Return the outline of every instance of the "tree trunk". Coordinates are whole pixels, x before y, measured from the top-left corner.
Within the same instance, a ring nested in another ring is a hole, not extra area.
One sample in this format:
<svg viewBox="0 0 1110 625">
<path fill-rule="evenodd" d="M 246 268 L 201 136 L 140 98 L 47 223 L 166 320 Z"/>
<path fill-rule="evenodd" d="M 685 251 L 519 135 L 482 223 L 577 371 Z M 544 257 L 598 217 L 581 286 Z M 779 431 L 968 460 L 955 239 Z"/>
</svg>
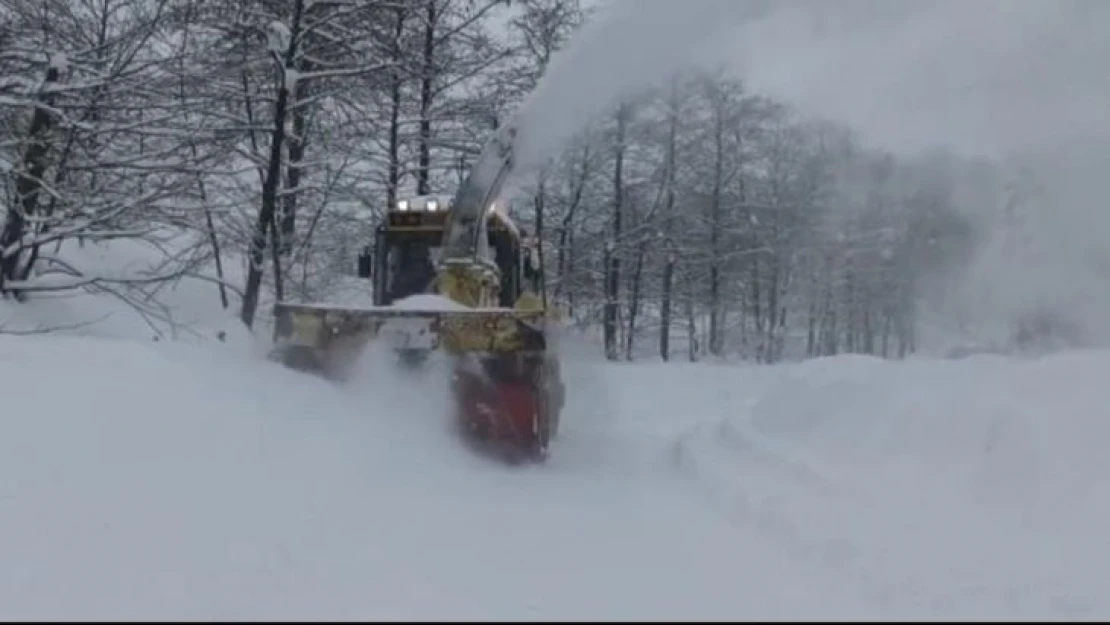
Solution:
<svg viewBox="0 0 1110 625">
<path fill-rule="evenodd" d="M 767 287 L 767 312 L 768 318 L 762 338 L 762 348 L 763 362 L 770 363 L 774 362 L 774 347 L 780 304 L 780 262 L 778 258 L 771 257 L 770 262 L 769 280 Z"/>
<path fill-rule="evenodd" d="M 710 320 L 709 335 L 709 352 L 715 356 L 720 356 L 723 350 L 722 309 L 721 298 L 720 238 L 722 214 L 722 193 L 724 170 L 724 112 L 719 107 L 715 114 L 715 135 L 712 192 L 710 202 L 710 247 L 709 292 Z"/>
<path fill-rule="evenodd" d="M 660 322 L 659 353 L 664 362 L 669 361 L 673 298 L 673 282 L 677 257 L 674 233 L 675 190 L 677 163 L 677 137 L 679 109 L 678 100 L 679 91 L 677 81 L 672 81 L 670 95 L 668 118 L 668 136 L 666 150 L 666 194 L 664 204 L 664 245 L 666 256 L 662 277 L 662 290 L 660 306 Z"/>
<path fill-rule="evenodd" d="M 546 287 L 546 281 L 544 269 L 545 264 L 543 240 L 545 235 L 544 221 L 545 213 L 545 206 L 546 186 L 545 182 L 541 177 L 535 197 L 535 237 L 538 267 L 534 268 L 539 272 L 539 294 L 544 307 L 547 308 L 548 302 Z"/>
<path fill-rule="evenodd" d="M 845 290 L 845 304 L 847 315 L 845 322 L 845 346 L 848 353 L 857 353 L 858 345 L 857 337 L 858 321 L 858 312 L 856 304 L 855 279 L 854 272 L 850 270 L 846 273 Z"/>
<path fill-rule="evenodd" d="M 618 338 L 620 271 L 620 257 L 617 246 L 622 234 L 623 190 L 624 192 L 623 177 L 625 146 L 625 139 L 628 111 L 627 105 L 623 104 L 618 107 L 617 116 L 617 127 L 613 182 L 614 194 L 610 235 L 605 247 L 606 281 L 603 333 L 606 356 L 609 360 L 617 360 L 619 356 Z"/>
<path fill-rule="evenodd" d="M 433 82 L 436 70 L 435 63 L 435 39 L 437 15 L 437 0 L 427 0 L 426 9 L 427 24 L 425 25 L 421 78 L 421 88 L 420 103 L 417 194 L 422 195 L 430 193 L 431 139 L 431 121 L 430 117 L 433 97 Z"/>
<path fill-rule="evenodd" d="M 304 0 L 297 0 L 294 5 L 289 48 L 286 53 L 281 77 L 282 83 L 276 99 L 269 158 L 262 188 L 261 206 L 251 239 L 248 256 L 249 265 L 240 318 L 249 329 L 253 327 L 260 295 L 267 235 L 271 225 L 276 225 L 277 190 L 280 183 L 282 170 L 282 153 L 285 136 L 285 125 L 290 94 L 285 79 L 285 69 L 291 68 L 296 51 Z"/>
<path fill-rule="evenodd" d="M 390 98 L 387 158 L 388 158 L 387 173 L 386 206 L 388 211 L 397 205 L 401 168 L 400 159 L 400 119 L 402 103 L 402 91 L 403 81 L 401 70 L 395 66 L 390 72 L 389 94 Z M 400 64 L 402 59 L 401 40 L 404 33 L 406 17 L 406 10 L 404 6 L 397 6 L 396 11 L 396 18 L 391 46 L 391 54 L 393 62 Z"/>
<path fill-rule="evenodd" d="M 762 344 L 761 339 L 763 335 L 764 321 L 763 292 L 761 280 L 760 264 L 758 255 L 753 255 L 750 260 L 748 281 L 750 290 L 749 301 L 752 319 L 754 340 L 756 349 L 756 362 L 762 362 Z"/>
<path fill-rule="evenodd" d="M 49 136 L 54 125 L 52 116 L 48 109 L 54 106 L 55 95 L 47 92 L 37 96 L 45 107 L 35 107 L 28 133 L 27 145 L 16 179 L 16 202 L 7 210 L 7 216 L 0 237 L 0 293 L 7 293 L 6 283 L 10 280 L 17 280 L 21 275 L 29 275 L 30 266 L 21 271 L 20 262 L 23 250 L 19 244 L 25 236 L 29 220 L 35 216 L 39 202 L 39 194 L 42 189 L 42 178 L 48 166 L 47 157 L 52 143 Z M 50 86 L 59 81 L 61 71 L 52 65 L 46 72 L 44 86 Z"/>
<path fill-rule="evenodd" d="M 625 357 L 626 361 L 632 361 L 637 318 L 639 310 L 643 268 L 647 245 L 647 240 L 643 240 L 637 247 L 637 254 L 635 267 L 631 278 L 628 316 L 626 328 L 626 342 Z"/>
<path fill-rule="evenodd" d="M 660 316 L 660 340 L 659 344 L 660 356 L 664 362 L 669 361 L 670 351 L 670 334 L 672 319 L 673 285 L 676 261 L 674 252 L 669 252 L 663 269 L 663 289 Z"/>
<path fill-rule="evenodd" d="M 699 346 L 697 332 L 694 280 L 687 280 L 687 293 L 685 305 L 686 309 L 687 330 L 688 338 L 688 357 L 690 362 L 697 362 L 699 354 Z"/>
<path fill-rule="evenodd" d="M 813 357 L 817 355 L 817 310 L 816 303 L 811 300 L 808 306 L 807 313 L 807 325 L 806 348 L 806 353 L 807 357 Z"/>
<path fill-rule="evenodd" d="M 554 294 L 557 299 L 562 297 L 567 279 L 573 274 L 574 257 L 571 251 L 573 240 L 573 230 L 574 218 L 581 203 L 589 172 L 589 158 L 590 152 L 587 144 L 583 149 L 580 173 L 573 185 L 572 198 L 560 225 L 556 264 L 557 280 Z M 569 314 L 573 313 L 573 294 L 567 289 Z"/>
<path fill-rule="evenodd" d="M 881 341 L 881 355 L 884 359 L 889 357 L 889 351 L 892 315 L 889 306 L 885 308 L 882 322 Z"/>
<path fill-rule="evenodd" d="M 292 92 L 292 123 L 291 134 L 288 138 L 288 148 L 285 193 L 283 197 L 278 242 L 279 256 L 287 256 L 292 252 L 296 226 L 296 219 L 299 196 L 298 192 L 303 172 L 303 164 L 306 145 L 307 117 L 304 106 L 300 104 L 306 97 L 305 81 L 298 81 Z M 307 64 L 298 71 L 311 71 Z"/>
<path fill-rule="evenodd" d="M 218 284 L 217 285 L 222 307 L 226 310 L 230 304 L 224 279 L 224 275 L 221 248 L 213 217 L 203 173 L 198 167 L 195 176 L 199 198 L 204 208 L 205 223 L 206 233 L 212 250 Z M 189 26 L 193 20 L 192 12 L 195 7 L 190 6 L 186 8 L 187 15 L 184 21 L 185 26 L 182 34 L 181 47 L 179 52 L 181 77 L 178 86 L 179 96 L 184 103 L 187 98 L 186 69 L 190 30 Z M 189 140 L 189 144 L 194 166 L 199 166 L 199 153 L 196 141 Z M 186 111 L 185 118 L 188 124 L 188 115 Z"/>
<path fill-rule="evenodd" d="M 869 300 L 864 309 L 862 319 L 862 348 L 863 352 L 870 355 L 874 355 L 874 335 L 872 319 L 872 309 Z"/>
</svg>

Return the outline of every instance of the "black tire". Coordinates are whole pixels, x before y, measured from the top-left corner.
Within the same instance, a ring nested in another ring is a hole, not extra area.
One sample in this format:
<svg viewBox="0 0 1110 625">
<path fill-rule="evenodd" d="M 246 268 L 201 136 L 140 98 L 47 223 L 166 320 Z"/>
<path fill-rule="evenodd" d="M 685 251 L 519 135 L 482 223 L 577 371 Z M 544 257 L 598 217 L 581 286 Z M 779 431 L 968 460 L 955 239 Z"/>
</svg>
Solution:
<svg viewBox="0 0 1110 625">
<path fill-rule="evenodd" d="M 427 360 L 430 354 L 429 350 L 421 349 L 398 349 L 397 353 L 400 364 L 409 369 L 416 369 L 422 366 Z"/>
<path fill-rule="evenodd" d="M 544 362 L 542 368 L 542 377 L 540 382 L 543 393 L 543 404 L 548 425 L 548 439 L 553 440 L 558 436 L 561 412 L 564 405 L 564 386 L 559 376 L 559 370 L 557 362 L 549 359 Z"/>
<path fill-rule="evenodd" d="M 316 374 L 321 374 L 324 368 L 322 361 L 314 349 L 301 345 L 289 345 L 274 350 L 270 355 L 270 359 L 280 363 L 288 368 L 298 371 Z"/>
</svg>

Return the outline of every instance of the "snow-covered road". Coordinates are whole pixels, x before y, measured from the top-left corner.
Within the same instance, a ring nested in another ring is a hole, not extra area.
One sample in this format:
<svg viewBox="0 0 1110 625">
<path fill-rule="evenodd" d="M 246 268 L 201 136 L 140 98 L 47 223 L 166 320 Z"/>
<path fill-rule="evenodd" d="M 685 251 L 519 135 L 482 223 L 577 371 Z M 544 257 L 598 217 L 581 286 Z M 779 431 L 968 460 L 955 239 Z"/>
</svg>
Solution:
<svg viewBox="0 0 1110 625">
<path fill-rule="evenodd" d="M 668 619 L 1105 618 L 1110 612 L 1110 542 L 1101 539 L 1107 519 L 1106 460 L 1109 353 L 1075 353 L 1027 363 L 983 356 L 963 361 L 896 363 L 848 356 L 770 368 L 699 365 L 609 365 L 578 358 L 567 366 L 569 404 L 552 458 L 545 467 L 507 468 L 473 455 L 455 443 L 447 427 L 442 369 L 401 376 L 372 355 L 352 385 L 343 389 L 225 350 L 89 338 L 0 336 L 0 516 L 0 618 L 73 619 Z"/>
</svg>

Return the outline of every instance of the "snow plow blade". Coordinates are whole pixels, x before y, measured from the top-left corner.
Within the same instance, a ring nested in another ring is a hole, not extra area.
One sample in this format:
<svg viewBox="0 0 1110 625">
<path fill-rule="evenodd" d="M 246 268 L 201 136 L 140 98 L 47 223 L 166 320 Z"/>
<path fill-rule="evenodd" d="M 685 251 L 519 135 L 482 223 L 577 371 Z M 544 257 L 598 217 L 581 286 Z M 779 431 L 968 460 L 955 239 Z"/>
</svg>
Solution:
<svg viewBox="0 0 1110 625">
<path fill-rule="evenodd" d="M 358 359 L 371 341 L 383 341 L 394 349 L 401 365 L 418 366 L 432 350 L 442 350 L 454 358 L 452 386 L 457 424 L 464 438 L 510 461 L 544 459 L 550 439 L 555 435 L 564 394 L 557 360 L 549 344 L 545 311 L 533 309 L 476 309 L 441 311 L 390 308 L 350 308 L 321 305 L 280 303 L 275 306 L 275 347 L 271 357 L 294 369 L 316 374 L 335 381 L 346 381 Z"/>
<path fill-rule="evenodd" d="M 441 349 L 454 354 L 477 352 L 496 354 L 534 353 L 547 351 L 544 312 L 503 309 L 478 309 L 455 311 L 434 311 L 387 308 L 350 308 L 321 305 L 278 303 L 275 307 L 275 356 L 294 368 L 314 370 L 328 378 L 344 379 L 350 366 L 372 340 L 385 340 L 397 350 L 423 351 Z"/>
</svg>

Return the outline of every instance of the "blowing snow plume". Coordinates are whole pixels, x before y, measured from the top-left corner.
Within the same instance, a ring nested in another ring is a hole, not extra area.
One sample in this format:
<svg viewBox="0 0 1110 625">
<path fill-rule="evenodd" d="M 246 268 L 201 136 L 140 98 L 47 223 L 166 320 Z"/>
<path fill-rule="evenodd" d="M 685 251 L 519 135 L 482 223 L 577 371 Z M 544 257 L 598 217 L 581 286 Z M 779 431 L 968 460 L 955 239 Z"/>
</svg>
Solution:
<svg viewBox="0 0 1110 625">
<path fill-rule="evenodd" d="M 751 91 L 790 102 L 803 114 L 851 125 L 869 145 L 909 156 L 938 148 L 996 163 L 990 192 L 962 202 L 968 219 L 978 230 L 975 260 L 955 283 L 944 284 L 930 298 L 930 306 L 979 328 L 1032 318 L 1061 320 L 1082 343 L 1104 343 L 1103 319 L 1110 313 L 1110 299 L 1099 296 L 1110 279 L 1110 214 L 1104 208 L 1103 178 L 1110 172 L 1110 84 L 1104 63 L 1110 56 L 1110 3 L 1088 0 L 982 0 L 978 1 L 782 0 L 777 2 L 732 0 L 613 0 L 555 57 L 543 80 L 518 113 L 525 140 L 517 155 L 524 171 L 561 150 L 569 138 L 639 89 L 661 84 L 669 75 L 695 65 L 728 66 L 747 81 Z"/>
<path fill-rule="evenodd" d="M 966 216 L 979 230 L 975 260 L 957 283 L 947 285 L 941 307 L 975 326 L 984 327 L 997 323 L 1062 328 L 1072 344 L 1106 343 L 1105 318 L 1110 311 L 1105 285 L 1110 278 L 1110 214 L 1105 209 L 1104 177 L 1110 173 L 1110 80 L 1104 66 L 1110 55 L 1110 4 L 1090 1 L 985 0 L 977 2 L 944 1 L 891 3 L 874 0 L 810 1 L 780 2 L 759 20 L 749 23 L 718 52 L 732 59 L 753 90 L 790 101 L 804 112 L 850 124 L 871 144 L 905 154 L 943 147 L 965 155 L 993 159 L 1001 173 L 992 194 L 965 204 Z"/>
<path fill-rule="evenodd" d="M 602 5 L 597 15 L 572 38 L 568 46 L 553 57 L 542 79 L 517 113 L 519 127 L 525 130 L 521 144 L 517 146 L 517 158 L 522 170 L 528 170 L 561 150 L 569 139 L 624 98 L 654 84 L 694 62 L 710 46 L 714 46 L 745 18 L 761 13 L 768 6 L 767 2 L 744 2 L 732 0 L 613 0 Z"/>
<path fill-rule="evenodd" d="M 972 3 L 953 0 L 890 2 L 874 0 L 611 0 L 556 54 L 542 80 L 518 111 L 521 126 L 529 130 L 519 158 L 530 164 L 560 149 L 564 141 L 621 99 L 693 64 L 731 65 L 756 91 L 789 101 L 808 113 L 847 123 L 881 146 L 898 152 L 947 145 L 969 154 L 999 156 L 1015 150 L 1055 143 L 1062 138 L 1105 136 L 1110 128 L 1110 84 L 1103 61 L 1110 56 L 1110 5 L 1092 0 L 982 0 Z"/>
<path fill-rule="evenodd" d="M 890 3 L 877 0 L 788 1 L 783 2 L 724 43 L 720 56 L 730 58 L 754 90 L 787 99 L 809 112 L 847 123 L 862 132 L 869 140 L 897 152 L 945 145 L 966 153 L 993 156 L 1091 134 L 1106 136 L 1110 123 L 1107 95 L 1110 89 L 1104 61 L 1110 54 L 1110 5 L 1080 0 L 981 0 L 977 2 L 939 0 Z"/>
</svg>

